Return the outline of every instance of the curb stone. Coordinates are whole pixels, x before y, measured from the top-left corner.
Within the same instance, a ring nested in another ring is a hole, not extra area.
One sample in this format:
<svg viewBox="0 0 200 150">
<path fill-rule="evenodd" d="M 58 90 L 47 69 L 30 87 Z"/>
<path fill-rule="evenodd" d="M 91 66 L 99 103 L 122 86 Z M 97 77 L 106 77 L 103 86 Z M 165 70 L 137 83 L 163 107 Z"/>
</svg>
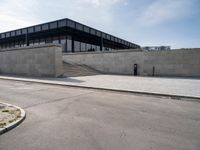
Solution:
<svg viewBox="0 0 200 150">
<path fill-rule="evenodd" d="M 25 111 L 21 108 L 17 106 L 6 103 L 0 102 L 3 104 L 10 106 L 12 106 L 20 110 L 21 112 L 21 118 L 17 120 L 2 128 L 0 128 L 0 135 L 14 128 L 20 124 L 26 117 L 26 115 Z"/>
</svg>

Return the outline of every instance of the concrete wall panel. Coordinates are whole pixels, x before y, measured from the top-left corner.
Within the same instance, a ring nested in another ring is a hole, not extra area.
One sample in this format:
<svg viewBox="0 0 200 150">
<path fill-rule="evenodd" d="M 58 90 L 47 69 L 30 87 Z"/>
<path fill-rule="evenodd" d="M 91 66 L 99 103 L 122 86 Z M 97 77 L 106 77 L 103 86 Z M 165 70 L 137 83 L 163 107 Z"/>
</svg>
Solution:
<svg viewBox="0 0 200 150">
<path fill-rule="evenodd" d="M 133 68 L 134 64 L 138 64 L 138 74 L 144 76 L 152 76 L 153 72 L 153 66 L 155 69 L 155 76 L 173 76 L 196 77 L 200 77 L 200 49 L 176 49 L 178 50 L 164 51 L 139 51 L 131 50 L 108 52 L 99 52 L 87 53 L 67 54 L 63 55 L 63 60 L 69 63 L 83 64 L 94 68 L 104 73 L 119 74 L 124 74 L 129 75 L 133 74 Z"/>
<path fill-rule="evenodd" d="M 62 74 L 62 50 L 60 46 L 51 44 L 49 45 L 32 46 L 28 47 L 11 49 L 3 50 L 0 51 L 0 73 L 2 74 L 17 75 L 31 76 L 40 77 L 56 77 Z"/>
</svg>

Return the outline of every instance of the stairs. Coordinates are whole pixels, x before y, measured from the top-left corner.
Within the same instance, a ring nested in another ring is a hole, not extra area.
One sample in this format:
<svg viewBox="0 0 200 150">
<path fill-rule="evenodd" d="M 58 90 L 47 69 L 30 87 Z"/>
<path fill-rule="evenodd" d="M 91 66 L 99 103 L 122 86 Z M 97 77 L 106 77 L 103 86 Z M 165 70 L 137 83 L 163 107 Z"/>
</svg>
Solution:
<svg viewBox="0 0 200 150">
<path fill-rule="evenodd" d="M 85 76 L 89 76 L 101 74 L 100 72 L 90 67 L 85 65 L 73 64 L 68 63 L 64 62 L 63 63 L 63 75 L 67 77 L 72 77 Z"/>
</svg>

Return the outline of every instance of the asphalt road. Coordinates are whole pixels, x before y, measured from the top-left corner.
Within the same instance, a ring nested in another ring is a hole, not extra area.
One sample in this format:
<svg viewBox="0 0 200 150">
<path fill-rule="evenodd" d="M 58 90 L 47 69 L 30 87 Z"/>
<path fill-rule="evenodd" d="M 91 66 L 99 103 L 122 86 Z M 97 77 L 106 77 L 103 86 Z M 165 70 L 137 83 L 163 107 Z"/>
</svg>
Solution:
<svg viewBox="0 0 200 150">
<path fill-rule="evenodd" d="M 162 97 L 158 97 L 139 95 L 128 94 L 112 92 L 91 90 L 58 86 L 12 81 L 0 80 L 0 101 L 10 103 L 24 108 L 27 114 L 27 118 L 19 126 L 0 136 L 0 150 L 135 150 L 200 150 L 200 102 L 176 100 Z"/>
</svg>

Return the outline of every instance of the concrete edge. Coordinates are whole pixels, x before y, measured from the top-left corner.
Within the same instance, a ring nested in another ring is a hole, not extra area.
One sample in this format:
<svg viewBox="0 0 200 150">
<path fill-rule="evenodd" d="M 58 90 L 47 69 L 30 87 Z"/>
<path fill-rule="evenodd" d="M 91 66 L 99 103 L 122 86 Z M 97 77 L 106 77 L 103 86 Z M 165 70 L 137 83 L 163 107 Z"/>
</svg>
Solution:
<svg viewBox="0 0 200 150">
<path fill-rule="evenodd" d="M 14 48 L 2 49 L 1 48 L 0 54 L 1 52 L 14 51 L 24 50 L 35 49 L 45 47 L 61 47 L 61 45 L 60 44 L 56 44 L 50 43 L 48 44 L 43 44 L 39 45 L 27 46 Z"/>
<path fill-rule="evenodd" d="M 123 90 L 113 89 L 105 88 L 91 87 L 87 86 L 73 85 L 68 85 L 60 83 L 56 83 L 48 82 L 48 80 L 42 81 L 34 81 L 34 78 L 33 80 L 25 79 L 18 79 L 20 78 L 16 79 L 12 78 L 0 77 L 0 79 L 5 80 L 10 80 L 26 82 L 31 83 L 36 83 L 52 85 L 64 86 L 76 88 L 80 88 L 89 89 L 105 91 L 117 92 L 124 93 L 134 94 L 143 95 L 148 95 L 160 97 L 166 97 L 176 100 L 190 101 L 195 102 L 200 102 L 200 97 L 185 96 L 181 95 L 167 94 L 156 93 L 150 92 L 133 91 L 127 90 Z"/>
<path fill-rule="evenodd" d="M 17 120 L 16 121 L 11 123 L 3 128 L 0 128 L 0 135 L 14 128 L 20 124 L 22 122 L 23 122 L 26 117 L 26 114 L 24 110 L 20 107 L 10 104 L 1 102 L 1 103 L 6 105 L 15 107 L 21 111 L 21 118 Z"/>
</svg>

